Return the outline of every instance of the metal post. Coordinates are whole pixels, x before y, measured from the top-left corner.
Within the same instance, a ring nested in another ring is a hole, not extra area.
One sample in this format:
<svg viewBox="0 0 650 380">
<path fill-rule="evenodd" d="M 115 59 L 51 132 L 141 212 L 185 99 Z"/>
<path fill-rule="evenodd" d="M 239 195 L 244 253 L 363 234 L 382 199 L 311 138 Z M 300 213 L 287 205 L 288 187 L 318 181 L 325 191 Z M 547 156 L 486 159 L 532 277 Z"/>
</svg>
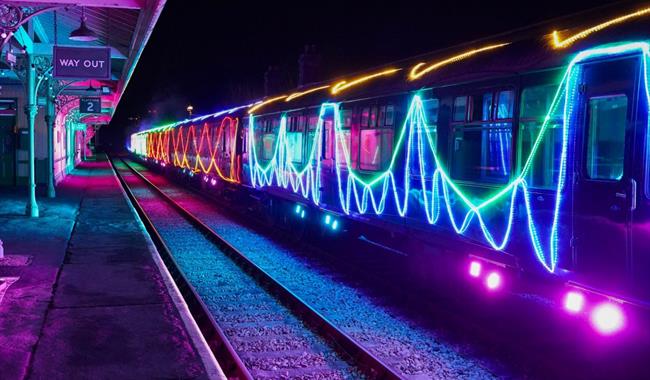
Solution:
<svg viewBox="0 0 650 380">
<path fill-rule="evenodd" d="M 55 116 L 53 93 L 51 82 L 47 82 L 48 86 L 46 104 L 46 113 L 45 118 L 47 131 L 48 147 L 48 184 L 47 195 L 50 199 L 56 197 L 54 182 L 54 131 L 54 120 Z"/>
<path fill-rule="evenodd" d="M 82 132 L 82 161 L 86 162 L 86 150 L 87 146 L 86 137 L 86 132 L 85 128 Z"/>
<path fill-rule="evenodd" d="M 36 199 L 35 166 L 35 118 L 38 110 L 37 108 L 35 92 L 36 88 L 35 77 L 36 72 L 32 54 L 26 54 L 27 62 L 26 75 L 27 79 L 26 83 L 27 89 L 27 104 L 25 107 L 25 112 L 28 118 L 29 148 L 29 182 L 28 186 L 29 198 L 26 210 L 26 214 L 31 217 L 39 217 L 39 211 Z"/>
</svg>

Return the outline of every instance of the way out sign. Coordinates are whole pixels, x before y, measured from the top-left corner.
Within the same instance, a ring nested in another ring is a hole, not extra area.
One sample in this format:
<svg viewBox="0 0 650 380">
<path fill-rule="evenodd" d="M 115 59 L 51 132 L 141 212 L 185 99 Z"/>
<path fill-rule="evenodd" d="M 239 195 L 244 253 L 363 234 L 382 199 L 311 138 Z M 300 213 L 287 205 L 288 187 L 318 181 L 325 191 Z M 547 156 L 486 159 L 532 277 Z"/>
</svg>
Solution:
<svg viewBox="0 0 650 380">
<path fill-rule="evenodd" d="M 101 113 L 101 97 L 80 97 L 79 112 L 81 113 Z"/>
<path fill-rule="evenodd" d="M 53 53 L 53 62 L 54 60 L 53 74 L 55 78 L 64 79 L 110 79 L 111 75 L 110 64 L 110 48 L 99 48 L 55 46 Z"/>
</svg>

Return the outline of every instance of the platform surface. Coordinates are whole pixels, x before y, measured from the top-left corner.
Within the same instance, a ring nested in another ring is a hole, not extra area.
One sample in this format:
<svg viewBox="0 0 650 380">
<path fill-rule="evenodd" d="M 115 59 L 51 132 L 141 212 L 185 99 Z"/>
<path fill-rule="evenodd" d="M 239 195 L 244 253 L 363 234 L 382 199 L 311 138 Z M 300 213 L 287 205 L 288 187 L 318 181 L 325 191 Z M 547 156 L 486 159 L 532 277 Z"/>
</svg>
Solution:
<svg viewBox="0 0 650 380">
<path fill-rule="evenodd" d="M 0 238 L 4 243 L 5 258 L 0 261 L 0 378 L 5 380 L 26 378 L 45 379 L 97 378 L 102 379 L 186 378 L 198 379 L 210 377 L 196 343 L 196 332 L 188 329 L 153 257 L 146 238 L 127 202 L 108 162 L 100 157 L 96 162 L 84 162 L 58 186 L 56 199 L 38 198 L 41 218 L 32 219 L 24 216 L 26 189 L 0 190 Z"/>
</svg>

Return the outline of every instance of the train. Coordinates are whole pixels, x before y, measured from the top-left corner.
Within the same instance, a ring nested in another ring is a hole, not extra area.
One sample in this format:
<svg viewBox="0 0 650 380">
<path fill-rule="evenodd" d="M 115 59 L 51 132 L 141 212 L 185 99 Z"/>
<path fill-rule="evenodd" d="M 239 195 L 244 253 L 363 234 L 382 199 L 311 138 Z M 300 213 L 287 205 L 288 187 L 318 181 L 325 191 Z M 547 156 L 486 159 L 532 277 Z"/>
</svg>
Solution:
<svg viewBox="0 0 650 380">
<path fill-rule="evenodd" d="M 460 263 L 468 278 L 491 292 L 497 292 L 515 277 L 537 284 L 558 298 L 558 306 L 570 314 L 584 316 L 603 336 L 623 331 L 630 310 L 646 312 L 650 295 L 650 126 L 649 113 L 650 7 L 625 10 L 615 9 L 616 17 L 604 18 L 605 11 L 564 19 L 438 51 L 325 82 L 314 83 L 295 90 L 203 116 L 145 129 L 130 136 L 129 151 L 148 164 L 184 175 L 217 194 L 237 194 L 239 201 L 253 203 L 266 217 L 301 228 L 301 223 L 312 223 L 342 239 L 357 238 L 400 252 L 427 252 L 432 247 L 445 248 L 432 261 Z"/>
</svg>

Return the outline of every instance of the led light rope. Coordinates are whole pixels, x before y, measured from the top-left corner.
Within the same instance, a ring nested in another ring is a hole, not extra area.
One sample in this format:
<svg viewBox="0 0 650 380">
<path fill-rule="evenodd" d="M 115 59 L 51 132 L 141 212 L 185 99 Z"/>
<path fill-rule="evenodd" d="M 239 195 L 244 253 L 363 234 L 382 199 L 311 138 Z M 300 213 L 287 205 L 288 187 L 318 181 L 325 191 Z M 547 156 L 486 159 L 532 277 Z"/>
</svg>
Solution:
<svg viewBox="0 0 650 380">
<path fill-rule="evenodd" d="M 227 116 L 221 120 L 219 127 L 213 129 L 209 124 L 204 123 L 197 135 L 196 125 L 182 126 L 176 129 L 159 129 L 143 135 L 147 143 L 146 156 L 175 166 L 182 169 L 187 169 L 197 173 L 212 174 L 213 170 L 223 181 L 239 183 L 239 164 L 236 159 L 236 139 L 239 119 Z M 229 162 L 229 169 L 227 175 L 217 163 L 217 154 L 222 147 L 219 143 L 223 141 L 226 127 L 230 131 L 225 140 L 232 142 L 228 153 Z M 132 138 L 141 138 L 140 135 L 134 134 Z M 169 152 L 170 147 L 173 151 Z"/>
<path fill-rule="evenodd" d="M 342 128 L 339 105 L 335 103 L 322 103 L 317 125 L 306 163 L 300 169 L 292 161 L 292 148 L 287 135 L 287 116 L 282 115 L 276 141 L 270 160 L 263 164 L 257 154 L 255 130 L 255 116 L 251 114 L 248 129 L 249 175 L 253 187 L 278 186 L 290 189 L 319 206 L 321 202 L 321 170 L 320 153 L 323 148 L 323 126 L 326 115 L 331 114 L 334 120 L 334 157 L 343 157 L 345 166 L 336 160 L 335 170 L 340 208 L 345 214 L 373 212 L 378 215 L 384 212 L 391 192 L 396 213 L 403 218 L 407 215 L 410 191 L 414 191 L 429 224 L 437 224 L 444 210 L 451 226 L 457 234 L 466 234 L 472 225 L 477 225 L 486 243 L 494 249 L 503 250 L 509 242 L 515 221 L 515 206 L 522 197 L 529 238 L 536 258 L 547 271 L 554 272 L 558 261 L 558 235 L 560 208 L 566 180 L 569 133 L 574 122 L 578 92 L 576 84 L 582 70 L 576 64 L 592 58 L 640 52 L 642 56 L 646 102 L 650 105 L 648 62 L 650 55 L 649 45 L 644 42 L 632 42 L 592 49 L 579 53 L 569 64 L 520 173 L 508 184 L 494 194 L 479 202 L 469 198 L 450 177 L 438 157 L 433 139 L 430 134 L 423 103 L 418 94 L 413 97 L 395 146 L 388 169 L 368 180 L 351 168 L 351 159 Z M 200 141 L 197 146 L 195 129 L 191 125 L 185 133 L 181 122 L 150 131 L 132 135 L 132 150 L 142 150 L 141 134 L 146 136 L 146 155 L 191 170 L 210 171 L 213 167 L 223 179 L 240 180 L 236 176 L 241 166 L 234 163 L 234 150 L 231 155 L 231 176 L 223 176 L 213 159 L 217 149 L 211 145 L 210 133 L 205 125 L 199 135 Z M 563 108 L 562 145 L 550 234 L 545 248 L 539 226 L 535 221 L 528 188 L 525 178 L 547 131 L 550 119 L 559 106 Z M 484 211 L 501 206 L 506 214 L 505 230 L 499 239 L 488 225 Z M 400 181 L 396 176 L 398 159 L 404 155 L 403 177 Z M 211 163 L 206 167 L 200 154 L 207 147 Z M 411 160 L 417 163 L 417 179 L 410 179 Z M 425 170 L 427 159 L 432 161 L 434 169 L 429 173 Z M 187 154 L 195 154 L 195 166 L 191 168 Z M 505 152 L 500 152 L 503 166 Z M 174 152 L 164 151 L 172 145 Z M 456 215 L 458 207 L 463 209 L 460 215 Z M 650 118 L 647 122 L 650 140 Z M 222 129 L 216 134 L 221 137 Z"/>
<path fill-rule="evenodd" d="M 335 167 L 340 208 L 345 213 L 357 212 L 361 214 L 367 213 L 370 206 L 376 215 L 383 214 L 391 189 L 397 213 L 402 217 L 407 216 L 411 183 L 409 176 L 412 150 L 416 152 L 419 171 L 419 191 L 422 195 L 423 209 L 430 224 L 436 224 L 440 219 L 442 198 L 452 228 L 459 234 L 465 234 L 476 219 L 485 240 L 493 249 L 503 250 L 509 242 L 514 222 L 515 206 L 519 197 L 523 198 L 530 241 L 537 259 L 546 270 L 554 273 L 558 259 L 558 232 L 559 212 L 566 179 L 566 167 L 569 132 L 574 119 L 577 88 L 576 82 L 580 75 L 580 67 L 575 64 L 594 57 L 622 54 L 637 51 L 642 52 L 646 99 L 650 105 L 650 92 L 648 88 L 648 44 L 640 42 L 587 50 L 579 54 L 571 61 L 560 84 L 523 168 L 517 177 L 495 194 L 479 203 L 473 201 L 454 182 L 447 173 L 437 155 L 430 135 L 424 132 L 428 127 L 422 99 L 417 94 L 413 97 L 388 168 L 368 181 L 351 169 L 350 156 L 343 134 L 338 103 L 324 103 L 321 107 L 314 138 L 307 162 L 300 170 L 291 161 L 291 146 L 287 137 L 286 116 L 282 116 L 272 158 L 263 165 L 257 155 L 254 117 L 250 117 L 248 132 L 249 169 L 251 181 L 254 188 L 274 185 L 288 188 L 319 205 L 320 201 L 320 178 L 321 166 L 318 154 L 322 149 L 323 126 L 325 114 L 332 113 L 334 121 L 334 157 L 339 157 L 339 145 L 343 151 L 347 175 L 343 174 L 342 167 L 337 161 Z M 559 106 L 563 107 L 563 129 L 562 146 L 549 241 L 546 247 L 542 244 L 539 227 L 534 220 L 534 211 L 531 206 L 529 190 L 525 178 L 548 127 L 551 117 Z M 483 210 L 504 205 L 507 213 L 506 226 L 501 238 L 497 239 L 487 224 Z M 401 154 L 405 155 L 401 188 L 395 175 L 397 158 Z M 428 185 L 424 168 L 427 155 L 433 158 L 435 168 Z M 452 193 L 454 198 L 460 199 L 466 211 L 458 217 L 453 211 Z"/>
</svg>

